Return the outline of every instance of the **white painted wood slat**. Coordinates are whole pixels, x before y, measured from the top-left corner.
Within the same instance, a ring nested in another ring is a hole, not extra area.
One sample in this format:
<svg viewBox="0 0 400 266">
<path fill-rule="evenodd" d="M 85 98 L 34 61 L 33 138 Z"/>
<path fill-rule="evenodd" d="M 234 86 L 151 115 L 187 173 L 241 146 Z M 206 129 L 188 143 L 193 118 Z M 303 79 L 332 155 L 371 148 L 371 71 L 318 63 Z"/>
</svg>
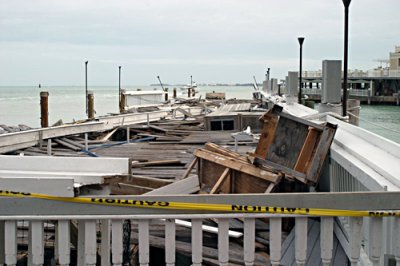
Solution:
<svg viewBox="0 0 400 266">
<path fill-rule="evenodd" d="M 202 219 L 192 219 L 192 266 L 201 266 L 202 264 L 202 250 L 203 246 L 202 231 Z"/>
<path fill-rule="evenodd" d="M 253 218 L 245 218 L 244 221 L 244 248 L 243 246 L 244 252 L 244 261 L 246 266 L 250 266 L 254 264 L 255 254 L 254 255 L 255 249 L 255 219 Z"/>
<path fill-rule="evenodd" d="M 44 238 L 43 231 L 43 223 L 42 221 L 32 220 L 34 221 L 30 221 L 29 228 L 29 242 L 28 247 L 29 253 L 28 260 L 28 264 L 36 266 L 37 265 L 43 265 L 44 261 L 44 249 L 43 236 Z"/>
<path fill-rule="evenodd" d="M 362 235 L 361 233 L 363 221 L 363 217 L 350 217 L 349 219 L 350 233 L 350 256 L 349 260 L 350 260 L 352 266 L 354 266 L 358 264 L 360 256 L 361 242 Z"/>
<path fill-rule="evenodd" d="M 176 245 L 176 232 L 175 219 L 166 219 L 165 224 L 165 247 L 166 265 L 169 266 L 174 266 L 176 258 L 175 259 Z"/>
<path fill-rule="evenodd" d="M 148 266 L 150 262 L 150 256 L 149 258 L 150 253 L 149 246 L 149 222 L 148 218 L 143 220 L 139 220 L 138 222 L 139 236 L 139 262 L 140 266 Z"/>
<path fill-rule="evenodd" d="M 15 266 L 17 262 L 17 230 L 16 221 L 5 221 L 5 231 L 4 233 L 6 241 L 5 242 L 5 263 L 10 266 Z"/>
<path fill-rule="evenodd" d="M 66 266 L 70 264 L 70 227 L 69 220 L 59 220 L 57 224 L 57 237 L 56 235 L 57 242 L 56 246 L 58 255 L 58 261 L 59 265 L 64 266 Z"/>
<path fill-rule="evenodd" d="M 112 220 L 112 264 L 116 266 L 118 266 L 122 265 L 123 261 L 123 220 Z"/>
<path fill-rule="evenodd" d="M 307 221 L 307 217 L 296 217 L 295 220 L 295 257 L 297 265 L 305 265 L 307 256 L 307 236 L 308 232 Z"/>
<path fill-rule="evenodd" d="M 324 266 L 328 266 L 331 265 L 332 259 L 333 253 L 332 255 L 333 249 L 333 224 L 334 218 L 332 217 L 321 217 L 320 237 L 321 255 L 322 262 Z"/>
<path fill-rule="evenodd" d="M 282 243 L 281 245 L 282 239 L 282 219 L 280 218 L 271 218 L 270 221 L 270 256 L 271 264 L 274 265 L 280 265 L 281 259 L 281 253 Z"/>
<path fill-rule="evenodd" d="M 218 255 L 219 265 L 222 266 L 227 266 L 229 262 L 229 219 L 218 219 Z"/>
<path fill-rule="evenodd" d="M 383 221 L 381 217 L 370 217 L 369 220 L 369 257 L 375 266 L 379 266 L 382 252 L 382 241 Z"/>
<path fill-rule="evenodd" d="M 101 219 L 101 246 L 100 250 L 101 256 L 101 266 L 106 266 L 110 265 L 110 247 L 111 249 L 110 242 L 110 230 L 111 220 L 107 219 L 103 219 L 102 221 Z"/>
</svg>

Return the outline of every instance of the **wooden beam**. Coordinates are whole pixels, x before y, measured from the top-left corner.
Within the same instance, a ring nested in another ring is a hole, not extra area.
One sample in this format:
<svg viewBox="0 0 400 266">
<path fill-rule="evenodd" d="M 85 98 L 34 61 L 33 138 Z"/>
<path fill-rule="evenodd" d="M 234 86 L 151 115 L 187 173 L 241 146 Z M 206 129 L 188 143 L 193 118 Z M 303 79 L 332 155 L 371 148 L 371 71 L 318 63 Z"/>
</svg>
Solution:
<svg viewBox="0 0 400 266">
<path fill-rule="evenodd" d="M 193 168 L 197 163 L 198 162 L 198 158 L 195 158 L 190 164 L 181 178 L 182 179 L 184 179 L 188 177 Z"/>
<path fill-rule="evenodd" d="M 308 168 L 311 158 L 312 160 L 312 155 L 317 142 L 320 135 L 320 131 L 316 130 L 315 128 L 309 127 L 307 136 L 304 143 L 299 155 L 296 163 L 294 169 L 295 170 L 300 172 L 305 173 Z"/>
<path fill-rule="evenodd" d="M 193 175 L 189 177 L 182 180 L 180 180 L 165 186 L 146 193 L 146 195 L 162 195 L 181 194 L 192 194 L 197 192 L 200 190 L 200 186 L 198 177 L 195 175 Z"/>
<path fill-rule="evenodd" d="M 271 183 L 266 190 L 265 193 L 271 193 L 273 189 L 275 186 L 275 184 Z"/>
<path fill-rule="evenodd" d="M 307 180 L 313 183 L 317 183 L 319 178 L 321 169 L 327 155 L 335 134 L 338 125 L 335 125 L 328 123 L 325 127 L 321 135 L 320 140 L 315 150 L 314 156 L 313 156 L 311 165 L 308 167 L 306 177 L 307 175 Z"/>
<path fill-rule="evenodd" d="M 79 151 L 82 149 L 76 146 L 66 142 L 60 139 L 54 138 L 56 139 L 53 139 L 55 142 L 70 149 L 74 151 Z"/>
<path fill-rule="evenodd" d="M 175 164 L 179 164 L 183 163 L 179 160 L 157 160 L 159 161 L 141 162 L 132 162 L 132 167 L 139 167 L 152 166 L 167 165 Z"/>
<path fill-rule="evenodd" d="M 230 169 L 228 168 L 226 168 L 218 180 L 215 184 L 213 188 L 211 190 L 209 194 L 215 194 L 220 188 L 224 182 L 230 174 Z"/>
<path fill-rule="evenodd" d="M 234 170 L 252 175 L 270 182 L 276 183 L 280 181 L 280 176 L 259 168 L 249 163 L 246 163 L 242 161 L 222 155 L 218 154 L 203 149 L 199 149 L 194 152 L 196 157 L 204 159 L 229 168 Z"/>
<path fill-rule="evenodd" d="M 120 183 L 112 183 L 110 186 L 112 196 L 113 195 L 140 195 L 152 191 L 153 189 L 151 188 L 140 186 L 130 184 Z"/>
<path fill-rule="evenodd" d="M 304 183 L 306 183 L 306 175 L 303 173 L 301 173 L 292 169 L 263 159 L 256 157 L 254 159 L 254 165 L 265 169 L 270 171 L 282 173 L 287 177 L 291 177 L 296 179 Z"/>
<path fill-rule="evenodd" d="M 205 148 L 207 150 L 224 155 L 230 157 L 238 159 L 242 161 L 247 162 L 247 158 L 238 153 L 222 147 L 216 144 L 212 143 L 206 143 Z"/>
<path fill-rule="evenodd" d="M 123 183 L 132 184 L 134 185 L 147 187 L 156 189 L 157 188 L 164 187 L 162 186 L 168 185 L 174 182 L 174 181 L 156 178 L 146 177 L 148 176 L 131 175 L 133 176 L 129 176 L 128 181 L 123 181 Z"/>
<path fill-rule="evenodd" d="M 270 110 L 263 117 L 259 118 L 264 121 L 264 124 L 262 132 L 260 136 L 260 139 L 256 148 L 255 154 L 260 157 L 265 159 L 269 148 L 273 141 L 278 123 L 279 118 L 278 115 Z"/>
<path fill-rule="evenodd" d="M 64 137 L 65 138 L 61 138 L 61 140 L 71 144 L 72 145 L 76 146 L 82 149 L 86 148 L 85 147 L 83 144 L 79 143 L 76 141 L 74 141 L 68 138 Z"/>
</svg>

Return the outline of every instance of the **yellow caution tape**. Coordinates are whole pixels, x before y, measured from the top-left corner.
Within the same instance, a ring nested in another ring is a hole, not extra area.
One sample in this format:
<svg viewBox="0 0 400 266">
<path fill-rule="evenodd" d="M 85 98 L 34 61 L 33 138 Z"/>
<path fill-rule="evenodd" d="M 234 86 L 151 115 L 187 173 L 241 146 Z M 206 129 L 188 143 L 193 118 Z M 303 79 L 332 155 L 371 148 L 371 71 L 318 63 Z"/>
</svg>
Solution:
<svg viewBox="0 0 400 266">
<path fill-rule="evenodd" d="M 362 217 L 366 216 L 379 217 L 400 216 L 400 211 L 359 211 L 349 210 L 329 209 L 307 208 L 292 208 L 282 207 L 260 206 L 245 205 L 223 204 L 194 203 L 190 202 L 151 201 L 147 201 L 130 199 L 106 198 L 96 197 L 87 198 L 75 197 L 61 197 L 42 194 L 10 191 L 4 190 L 0 190 L 0 196 L 15 197 L 27 197 L 75 203 L 96 204 L 114 206 L 153 208 L 182 210 L 205 211 L 240 213 L 259 213 L 284 214 L 318 216 L 343 216 Z"/>
</svg>

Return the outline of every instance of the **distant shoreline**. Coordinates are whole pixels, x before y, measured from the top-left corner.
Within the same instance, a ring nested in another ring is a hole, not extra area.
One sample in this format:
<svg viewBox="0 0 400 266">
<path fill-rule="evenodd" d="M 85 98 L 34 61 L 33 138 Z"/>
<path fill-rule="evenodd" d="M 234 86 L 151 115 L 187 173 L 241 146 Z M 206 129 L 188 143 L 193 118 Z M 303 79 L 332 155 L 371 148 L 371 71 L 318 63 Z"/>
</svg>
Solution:
<svg viewBox="0 0 400 266">
<path fill-rule="evenodd" d="M 200 83 L 196 85 L 199 86 L 253 86 L 253 83 L 237 83 L 233 84 L 223 83 L 214 83 L 208 84 L 204 83 Z M 180 87 L 189 86 L 186 84 L 163 84 L 163 86 L 170 86 Z M 148 86 L 160 86 L 160 84 L 151 84 Z M 256 85 L 262 86 L 262 84 L 258 84 Z"/>
</svg>

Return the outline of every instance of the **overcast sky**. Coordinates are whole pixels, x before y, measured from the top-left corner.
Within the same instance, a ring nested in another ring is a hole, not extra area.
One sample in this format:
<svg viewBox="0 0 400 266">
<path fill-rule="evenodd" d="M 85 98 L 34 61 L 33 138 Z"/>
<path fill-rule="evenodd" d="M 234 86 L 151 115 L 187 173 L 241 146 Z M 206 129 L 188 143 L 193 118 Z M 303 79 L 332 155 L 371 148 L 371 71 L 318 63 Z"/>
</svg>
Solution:
<svg viewBox="0 0 400 266">
<path fill-rule="evenodd" d="M 284 78 L 288 71 L 298 69 L 299 48 L 297 37 L 304 36 L 303 55 L 303 70 L 321 70 L 322 59 L 343 59 L 343 24 L 344 12 L 342 0 L 146 0 L 24 0 L 0 0 L 0 85 L 84 85 L 84 62 L 88 60 L 89 85 L 118 85 L 118 66 L 122 65 L 122 83 L 126 85 L 145 85 L 157 82 L 157 74 L 166 83 L 189 83 L 191 74 L 196 82 L 218 82 L 237 83 L 251 82 L 254 74 L 260 82 L 269 66 L 272 77 Z M 354 69 L 370 69 L 380 64 L 374 59 L 387 58 L 396 45 L 400 45 L 400 0 L 353 0 L 350 6 L 349 68 Z"/>
</svg>

